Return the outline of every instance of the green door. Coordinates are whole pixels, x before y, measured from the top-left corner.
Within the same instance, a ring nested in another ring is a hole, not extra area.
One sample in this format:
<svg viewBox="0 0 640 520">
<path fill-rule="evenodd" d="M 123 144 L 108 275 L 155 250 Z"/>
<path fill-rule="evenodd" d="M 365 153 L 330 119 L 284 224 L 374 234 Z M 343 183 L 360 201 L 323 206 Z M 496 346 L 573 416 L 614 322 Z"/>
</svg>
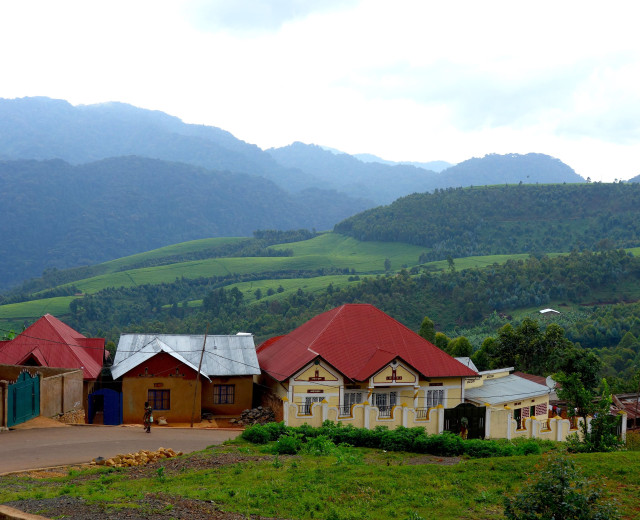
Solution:
<svg viewBox="0 0 640 520">
<path fill-rule="evenodd" d="M 25 422 L 40 415 L 40 380 L 38 375 L 31 377 L 28 372 L 22 372 L 15 383 L 8 385 L 8 427 Z"/>
</svg>

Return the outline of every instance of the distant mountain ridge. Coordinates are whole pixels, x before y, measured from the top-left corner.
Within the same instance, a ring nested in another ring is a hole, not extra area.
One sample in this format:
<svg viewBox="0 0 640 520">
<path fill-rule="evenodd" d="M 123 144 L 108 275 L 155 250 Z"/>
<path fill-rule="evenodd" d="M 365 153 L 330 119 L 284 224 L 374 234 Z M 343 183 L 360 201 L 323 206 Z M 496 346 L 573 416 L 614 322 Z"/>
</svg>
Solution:
<svg viewBox="0 0 640 520">
<path fill-rule="evenodd" d="M 334 191 L 311 189 L 292 195 L 262 177 L 226 172 L 214 172 L 186 164 L 131 156 L 108 159 L 75 166 L 61 160 L 36 161 L 32 160 L 0 162 L 0 233 L 5 253 L 0 256 L 0 287 L 16 284 L 29 277 L 38 276 L 47 267 L 65 268 L 96 263 L 192 239 L 221 236 L 250 236 L 256 229 L 329 229 L 338 221 L 369 206 L 368 202 L 345 196 Z"/>
<path fill-rule="evenodd" d="M 355 157 L 326 150 L 319 146 L 297 142 L 285 147 L 267 150 L 277 162 L 289 168 L 295 168 L 309 173 L 315 178 L 321 178 L 332 188 L 354 195 L 358 193 L 381 204 L 387 204 L 400 197 L 413 193 L 421 193 L 443 188 L 503 184 L 568 183 L 584 183 L 584 179 L 571 168 L 557 159 L 544 154 L 532 153 L 524 155 L 516 154 L 499 155 L 491 154 L 481 158 L 473 158 L 438 172 L 406 164 L 385 164 L 377 162 L 363 162 Z"/>
<path fill-rule="evenodd" d="M 430 163 L 389 163 L 373 155 L 363 154 L 356 156 L 330 152 L 320 147 L 296 142 L 286 147 L 266 151 L 236 138 L 228 132 L 216 127 L 186 124 L 177 118 L 158 111 L 147 110 L 117 102 L 74 106 L 62 100 L 37 97 L 8 100 L 0 98 L 0 160 L 33 159 L 44 160 L 58 158 L 75 165 L 112 157 L 133 155 L 189 164 L 213 170 L 250 174 L 267 178 L 286 191 L 293 193 L 309 188 L 334 189 L 360 199 L 371 199 L 371 205 L 387 204 L 399 197 L 446 187 L 508 183 L 563 182 L 585 182 L 573 170 L 556 159 L 538 154 L 498 156 L 494 155 L 470 160 L 442 170 L 447 163 L 436 161 L 434 167 L 441 172 L 425 169 Z M 526 161 L 517 157 L 528 157 Z"/>
</svg>

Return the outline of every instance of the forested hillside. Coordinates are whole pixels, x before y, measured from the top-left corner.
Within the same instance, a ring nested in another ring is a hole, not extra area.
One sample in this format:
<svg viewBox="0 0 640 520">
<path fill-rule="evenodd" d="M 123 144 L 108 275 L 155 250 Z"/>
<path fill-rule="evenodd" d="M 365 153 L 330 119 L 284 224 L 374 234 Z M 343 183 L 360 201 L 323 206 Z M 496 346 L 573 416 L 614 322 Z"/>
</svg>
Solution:
<svg viewBox="0 0 640 520">
<path fill-rule="evenodd" d="M 414 194 L 400 199 L 388 206 L 372 209 L 349 218 L 335 226 L 334 230 L 361 240 L 398 241 L 425 247 L 424 261 L 476 255 L 557 252 L 615 247 L 634 247 L 640 245 L 640 184 L 604 184 L 533 185 L 508 185 L 438 190 L 434 193 Z"/>
<path fill-rule="evenodd" d="M 95 263 L 192 239 L 221 236 L 250 236 L 255 229 L 330 228 L 336 221 L 367 207 L 367 203 L 331 191 L 307 190 L 295 196 L 285 192 L 265 178 L 226 172 L 215 172 L 184 164 L 134 157 L 123 157 L 74 166 L 60 160 L 40 161 L 13 161 L 0 163 L 0 228 L 5 253 L 0 257 L 0 287 L 17 284 L 27 278 L 37 276 L 50 267 L 64 268 Z"/>
</svg>

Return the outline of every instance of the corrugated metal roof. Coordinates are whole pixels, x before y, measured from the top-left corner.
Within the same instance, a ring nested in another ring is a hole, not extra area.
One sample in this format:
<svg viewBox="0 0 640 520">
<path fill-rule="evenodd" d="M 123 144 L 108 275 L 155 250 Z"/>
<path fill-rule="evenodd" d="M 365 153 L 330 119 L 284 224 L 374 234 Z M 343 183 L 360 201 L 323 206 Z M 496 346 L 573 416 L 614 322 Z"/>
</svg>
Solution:
<svg viewBox="0 0 640 520">
<path fill-rule="evenodd" d="M 550 390 L 547 386 L 538 384 L 518 376 L 512 375 L 491 379 L 484 380 L 482 386 L 465 390 L 465 398 L 481 404 L 488 403 L 492 405 L 501 404 L 549 394 Z"/>
<path fill-rule="evenodd" d="M 123 334 L 120 338 L 111 371 L 114 379 L 120 377 L 143 362 L 161 352 L 165 352 L 197 371 L 200 360 L 205 335 L 134 334 Z M 242 335 L 215 335 L 207 336 L 201 371 L 205 377 L 215 376 L 254 375 L 261 374 L 256 354 L 253 335 Z"/>
<path fill-rule="evenodd" d="M 456 357 L 453 359 L 455 359 L 469 368 L 477 372 L 479 371 L 473 362 L 470 357 Z"/>
</svg>

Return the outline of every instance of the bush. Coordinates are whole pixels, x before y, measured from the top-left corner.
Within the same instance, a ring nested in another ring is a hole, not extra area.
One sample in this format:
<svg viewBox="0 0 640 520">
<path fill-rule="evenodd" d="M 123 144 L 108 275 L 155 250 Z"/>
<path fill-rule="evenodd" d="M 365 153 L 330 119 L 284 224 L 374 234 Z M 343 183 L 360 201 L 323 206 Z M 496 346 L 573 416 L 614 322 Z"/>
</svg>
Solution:
<svg viewBox="0 0 640 520">
<path fill-rule="evenodd" d="M 271 440 L 271 436 L 269 431 L 262 425 L 257 424 L 245 429 L 241 436 L 249 442 L 256 444 L 265 444 Z"/>
<path fill-rule="evenodd" d="M 607 504 L 600 504 L 601 492 L 583 477 L 572 462 L 564 456 L 558 456 L 549 459 L 544 467 L 539 468 L 533 481 L 527 484 L 515 498 L 505 498 L 505 517 L 510 520 L 550 519 L 575 520 L 615 520 L 619 518 L 615 508 Z"/>
<path fill-rule="evenodd" d="M 287 434 L 286 433 L 291 429 L 284 425 L 284 422 L 270 422 L 272 423 L 267 423 L 263 425 L 264 429 L 269 433 L 270 440 L 273 441 L 279 440 L 280 436 Z"/>
<path fill-rule="evenodd" d="M 294 434 L 290 435 L 284 435 L 279 438 L 275 444 L 273 449 L 275 453 L 280 454 L 287 454 L 292 455 L 297 454 L 300 450 L 302 446 L 302 441 L 299 435 Z"/>
</svg>

